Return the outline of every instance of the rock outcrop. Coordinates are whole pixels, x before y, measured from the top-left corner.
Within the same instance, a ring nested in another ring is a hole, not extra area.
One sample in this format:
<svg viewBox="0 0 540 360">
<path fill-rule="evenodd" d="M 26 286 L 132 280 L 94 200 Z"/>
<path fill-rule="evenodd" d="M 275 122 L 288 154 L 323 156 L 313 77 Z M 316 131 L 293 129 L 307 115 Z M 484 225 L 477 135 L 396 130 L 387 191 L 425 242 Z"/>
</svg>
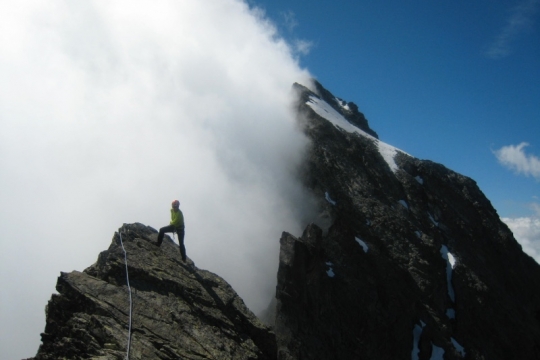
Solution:
<svg viewBox="0 0 540 360">
<path fill-rule="evenodd" d="M 305 183 L 321 201 L 321 206 L 330 216 L 332 225 L 326 233 L 314 225 L 308 226 L 300 239 L 284 232 L 282 237 L 277 290 L 276 332 L 281 359 L 540 359 L 540 266 L 526 254 L 473 180 L 432 162 L 416 159 L 382 142 L 351 123 L 338 107 L 332 112 L 319 96 L 296 84 L 300 100 L 297 107 L 305 122 L 305 134 L 313 141 L 304 172 Z"/>
<path fill-rule="evenodd" d="M 132 313 L 130 359 L 276 359 L 275 335 L 253 315 L 236 293 L 221 277 L 204 270 L 198 269 L 190 259 L 187 263 L 182 262 L 178 247 L 166 236 L 160 249 L 156 245 L 157 231 L 141 224 L 128 224 L 119 229 L 128 255 L 129 280 L 132 292 Z M 108 250 L 101 253 L 96 263 L 82 272 L 62 273 L 57 282 L 58 295 L 53 295 L 46 309 L 47 317 L 45 331 L 42 335 L 42 342 L 35 359 L 126 359 L 130 311 L 124 255 L 117 232 Z"/>
</svg>

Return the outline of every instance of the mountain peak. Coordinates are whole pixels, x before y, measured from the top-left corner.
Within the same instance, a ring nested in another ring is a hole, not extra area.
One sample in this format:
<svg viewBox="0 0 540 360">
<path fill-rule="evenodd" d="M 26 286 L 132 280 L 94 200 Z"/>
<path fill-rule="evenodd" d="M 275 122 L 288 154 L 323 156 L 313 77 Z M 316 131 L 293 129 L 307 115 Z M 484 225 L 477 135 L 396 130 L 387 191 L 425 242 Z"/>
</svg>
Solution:
<svg viewBox="0 0 540 360">
<path fill-rule="evenodd" d="M 303 173 L 303 181 L 318 200 L 331 225 L 326 232 L 310 230 L 298 238 L 285 233 L 281 241 L 280 267 L 278 271 L 276 333 L 280 351 L 295 359 L 338 358 L 393 359 L 471 359 L 534 359 L 540 352 L 540 266 L 524 252 L 475 181 L 434 162 L 417 159 L 376 139 L 364 130 L 352 129 L 341 114 L 334 112 L 333 98 L 328 95 L 323 99 L 307 89 L 296 86 L 299 92 L 298 111 L 304 124 L 304 132 L 311 142 Z"/>
<path fill-rule="evenodd" d="M 292 86 L 301 94 L 303 100 L 307 101 L 306 96 L 314 95 L 324 101 L 345 118 L 349 122 L 363 131 L 377 139 L 378 139 L 378 134 L 370 128 L 368 122 L 363 113 L 359 112 L 358 106 L 352 102 L 347 102 L 335 96 L 321 84 L 317 80 L 313 79 L 313 85 L 315 89 L 315 92 L 313 92 L 301 84 L 296 83 Z"/>
</svg>

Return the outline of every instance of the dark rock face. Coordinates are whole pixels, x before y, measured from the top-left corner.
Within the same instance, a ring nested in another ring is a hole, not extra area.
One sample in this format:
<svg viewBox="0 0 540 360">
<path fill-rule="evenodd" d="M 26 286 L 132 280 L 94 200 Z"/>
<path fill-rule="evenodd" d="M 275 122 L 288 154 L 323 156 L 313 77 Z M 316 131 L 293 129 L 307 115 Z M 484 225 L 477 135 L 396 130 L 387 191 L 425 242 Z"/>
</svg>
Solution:
<svg viewBox="0 0 540 360">
<path fill-rule="evenodd" d="M 321 201 L 321 205 L 333 220 L 326 235 L 314 225 L 308 226 L 300 239 L 286 233 L 282 235 L 277 291 L 277 311 L 275 328 L 280 359 L 429 359 L 444 355 L 444 359 L 540 359 L 540 266 L 522 250 L 474 181 L 433 162 L 419 160 L 399 151 L 394 153 L 395 169 L 382 156 L 387 148 L 375 138 L 360 132 L 346 131 L 320 116 L 310 98 L 317 96 L 302 86 L 296 85 L 299 95 L 298 108 L 312 145 L 304 172 L 305 183 Z"/>
<path fill-rule="evenodd" d="M 140 224 L 132 224 L 121 227 L 123 243 L 128 255 L 128 265 L 133 305 L 130 359 L 276 359 L 275 335 L 249 311 L 233 289 L 221 278 L 207 271 L 197 269 L 189 259 L 187 264 L 182 262 L 178 247 L 166 236 L 161 248 L 156 247 L 157 232 L 153 229 Z M 126 282 L 124 255 L 117 232 L 108 250 L 101 253 L 96 263 L 82 272 L 61 273 L 57 285 L 58 295 L 53 295 L 47 307 L 47 323 L 36 359 L 125 359 L 127 350 L 129 319 L 129 300 Z"/>
<path fill-rule="evenodd" d="M 413 284 L 405 272 L 385 273 L 390 264 L 376 262 L 372 257 L 367 255 L 354 240 L 354 234 L 334 232 L 332 236 L 323 236 L 321 229 L 311 224 L 299 239 L 285 233 L 281 239 L 280 265 L 278 274 L 276 331 L 279 345 L 279 359 L 406 359 L 411 353 L 412 316 L 414 304 L 405 302 L 404 298 L 414 296 Z M 334 246 L 334 242 L 340 242 L 343 248 Z M 348 252 L 334 255 L 335 250 Z M 395 286 L 384 286 L 390 282 Z M 344 239 L 353 240 L 349 244 Z"/>
</svg>

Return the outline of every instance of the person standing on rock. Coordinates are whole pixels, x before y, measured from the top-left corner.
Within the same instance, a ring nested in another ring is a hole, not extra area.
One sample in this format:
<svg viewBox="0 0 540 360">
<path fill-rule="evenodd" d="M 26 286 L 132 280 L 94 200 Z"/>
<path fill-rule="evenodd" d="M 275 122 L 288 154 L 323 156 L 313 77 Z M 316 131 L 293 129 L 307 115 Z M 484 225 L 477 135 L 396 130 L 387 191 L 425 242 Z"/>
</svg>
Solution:
<svg viewBox="0 0 540 360">
<path fill-rule="evenodd" d="M 185 227 L 184 222 L 183 212 L 179 209 L 180 203 L 177 199 L 172 202 L 171 214 L 171 218 L 170 225 L 160 228 L 157 242 L 157 246 L 161 246 L 163 239 L 164 233 L 171 232 L 177 232 L 179 242 L 181 255 L 184 262 L 186 261 L 186 252 L 184 244 Z"/>
</svg>

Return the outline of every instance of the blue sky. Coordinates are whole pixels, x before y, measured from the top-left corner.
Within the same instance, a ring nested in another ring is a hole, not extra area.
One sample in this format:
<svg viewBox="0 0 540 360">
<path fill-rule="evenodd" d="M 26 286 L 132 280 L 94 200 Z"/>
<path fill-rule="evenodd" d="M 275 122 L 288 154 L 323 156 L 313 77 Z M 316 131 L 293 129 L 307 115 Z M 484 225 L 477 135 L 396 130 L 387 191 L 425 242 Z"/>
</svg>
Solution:
<svg viewBox="0 0 540 360">
<path fill-rule="evenodd" d="M 299 62 L 335 95 L 357 104 L 381 139 L 419 158 L 435 161 L 474 179 L 492 202 L 501 217 L 526 217 L 536 215 L 533 204 L 540 202 L 540 78 L 540 0 L 512 1 L 461 1 L 445 2 L 423 1 L 321 1 L 309 4 L 298 0 L 252 0 L 249 4 L 260 7 L 277 26 L 281 35 L 291 43 L 304 45 L 298 52 Z M 513 151 L 514 167 L 499 162 L 495 152 L 506 146 L 517 146 L 523 142 L 529 143 Z M 524 154 L 530 170 L 518 174 L 515 170 L 519 163 L 520 154 Z"/>
</svg>

